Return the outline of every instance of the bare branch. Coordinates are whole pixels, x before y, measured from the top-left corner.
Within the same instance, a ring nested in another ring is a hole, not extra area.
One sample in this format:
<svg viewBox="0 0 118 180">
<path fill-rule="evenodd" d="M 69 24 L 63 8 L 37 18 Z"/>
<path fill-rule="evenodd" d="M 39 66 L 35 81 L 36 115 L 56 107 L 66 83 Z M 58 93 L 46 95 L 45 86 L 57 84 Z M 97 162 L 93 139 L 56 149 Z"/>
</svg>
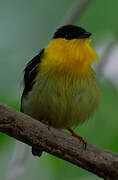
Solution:
<svg viewBox="0 0 118 180">
<path fill-rule="evenodd" d="M 79 1 L 75 4 L 74 5 L 74 6 L 71 11 L 72 12 L 68 12 L 70 13 L 66 16 L 61 24 L 61 25 L 72 24 L 78 16 L 79 19 L 80 17 L 84 12 L 91 1 L 92 0 L 77 0 Z"/>
<path fill-rule="evenodd" d="M 109 179 L 116 180 L 118 179 L 118 155 L 117 153 L 113 153 L 107 150 L 102 149 L 88 144 L 86 151 L 83 147 L 83 144 L 77 139 L 71 136 L 70 136 L 63 132 L 51 127 L 49 127 L 34 119 L 22 113 L 16 111 L 9 107 L 5 105 L 0 104 L 0 131 L 25 143 L 35 148 L 39 148 L 39 150 L 41 146 L 43 150 L 60 158 L 70 162 L 87 170 L 105 179 Z"/>
</svg>

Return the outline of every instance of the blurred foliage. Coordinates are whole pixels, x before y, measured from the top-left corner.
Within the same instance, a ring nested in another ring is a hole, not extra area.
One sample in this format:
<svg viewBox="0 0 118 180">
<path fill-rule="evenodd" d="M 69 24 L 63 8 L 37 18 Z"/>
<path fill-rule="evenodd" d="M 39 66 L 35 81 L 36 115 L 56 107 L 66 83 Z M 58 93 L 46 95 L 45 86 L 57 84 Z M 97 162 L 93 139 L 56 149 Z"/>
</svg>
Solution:
<svg viewBox="0 0 118 180">
<path fill-rule="evenodd" d="M 1 23 L 0 40 L 0 101 L 18 110 L 20 109 L 20 99 L 22 88 L 22 83 L 23 71 L 25 64 L 45 46 L 51 38 L 52 34 L 60 23 L 69 12 L 73 6 L 78 1 L 66 0 L 61 1 L 55 0 L 34 0 L 29 1 L 27 0 L 23 1 L 13 0 L 12 3 L 9 1 L 4 1 L 0 0 L 0 23 Z M 118 133 L 118 120 L 117 122 L 118 114 L 117 110 L 118 104 L 118 91 L 111 82 L 105 80 L 100 82 L 101 90 L 101 102 L 99 107 L 92 119 L 77 127 L 77 132 L 87 139 L 88 142 L 107 149 L 117 152 L 118 147 L 117 143 Z M 118 13 L 117 9 L 118 5 L 118 0 L 113 1 L 109 0 L 100 1 L 94 0 L 89 5 L 85 12 L 79 20 L 77 17 L 75 24 L 82 26 L 92 33 L 93 35 L 92 39 L 95 46 L 101 45 L 111 37 L 117 29 L 116 17 Z M 26 165 L 25 173 L 22 179 L 27 179 L 32 180 L 34 177 L 47 180 L 56 180 L 60 179 L 65 180 L 76 180 L 81 178 L 81 180 L 95 180 L 100 179 L 95 176 L 71 164 L 45 153 L 40 159 L 30 156 L 30 158 Z M 9 165 L 16 141 L 9 137 L 0 133 L 0 147 L 1 145 L 0 158 L 1 162 L 0 169 L 1 179 L 4 180 L 5 170 L 7 171 L 6 164 Z"/>
<path fill-rule="evenodd" d="M 49 41 L 52 35 L 55 30 L 72 8 L 74 4 L 77 0 L 71 1 L 73 0 L 65 0 L 61 1 L 55 0 L 50 0 L 50 4 L 48 0 L 38 0 L 32 1 L 34 0 L 29 1 L 27 0 L 23 1 L 13 0 L 12 3 L 9 1 L 3 1 L 1 0 L 0 3 L 1 4 L 0 9 L 0 20 L 1 24 L 0 39 L 0 58 L 1 56 L 0 64 L 1 62 L 0 71 L 1 74 L 0 79 L 1 84 L 0 89 L 1 94 L 7 93 L 16 98 L 20 98 L 21 92 L 19 94 L 19 89 L 21 90 L 21 84 L 20 83 L 23 77 L 23 71 L 25 64 L 45 46 Z M 93 0 L 95 1 L 91 1 L 89 5 L 79 21 L 77 19 L 74 23 L 82 26 L 93 34 L 92 38 L 93 44 L 97 45 L 99 42 L 108 41 L 111 36 L 117 29 L 117 25 L 116 21 L 118 1 L 116 0 L 113 2 L 109 0 L 104 0 L 101 6 L 101 1 Z"/>
</svg>

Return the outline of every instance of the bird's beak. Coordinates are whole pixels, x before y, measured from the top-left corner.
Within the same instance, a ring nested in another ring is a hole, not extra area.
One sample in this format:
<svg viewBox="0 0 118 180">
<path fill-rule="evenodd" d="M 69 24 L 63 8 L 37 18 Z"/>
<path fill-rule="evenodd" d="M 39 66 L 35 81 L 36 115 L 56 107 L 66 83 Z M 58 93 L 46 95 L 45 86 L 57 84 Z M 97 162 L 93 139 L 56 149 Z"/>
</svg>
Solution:
<svg viewBox="0 0 118 180">
<path fill-rule="evenodd" d="M 89 32 L 84 32 L 83 34 L 78 37 L 78 39 L 89 38 L 92 34 Z"/>
</svg>

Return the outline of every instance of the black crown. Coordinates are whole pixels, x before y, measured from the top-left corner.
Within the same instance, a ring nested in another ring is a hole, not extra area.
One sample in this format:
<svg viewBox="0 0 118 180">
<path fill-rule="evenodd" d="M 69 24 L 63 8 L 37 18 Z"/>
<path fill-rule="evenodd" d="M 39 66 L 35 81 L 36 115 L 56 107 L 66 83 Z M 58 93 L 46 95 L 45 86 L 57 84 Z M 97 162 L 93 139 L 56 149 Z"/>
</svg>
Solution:
<svg viewBox="0 0 118 180">
<path fill-rule="evenodd" d="M 71 25 L 66 25 L 61 27 L 55 32 L 55 33 L 53 37 L 54 38 L 64 38 L 69 40 L 73 39 L 77 39 L 88 38 L 92 35 L 90 34 L 92 33 L 88 32 L 82 28 L 77 26 Z"/>
</svg>

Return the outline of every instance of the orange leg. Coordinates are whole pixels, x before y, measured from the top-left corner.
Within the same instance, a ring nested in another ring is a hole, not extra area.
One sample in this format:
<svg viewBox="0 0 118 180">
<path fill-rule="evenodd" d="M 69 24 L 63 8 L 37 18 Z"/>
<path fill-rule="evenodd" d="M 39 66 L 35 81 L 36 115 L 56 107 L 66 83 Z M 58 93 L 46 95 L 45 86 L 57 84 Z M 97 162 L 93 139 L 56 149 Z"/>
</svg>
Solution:
<svg viewBox="0 0 118 180">
<path fill-rule="evenodd" d="M 86 140 L 81 137 L 83 136 L 80 136 L 73 131 L 72 129 L 68 128 L 67 129 L 72 135 L 73 136 L 77 138 L 81 141 L 82 141 L 85 147 L 86 150 L 87 144 Z"/>
<path fill-rule="evenodd" d="M 44 120 L 46 119 L 40 121 L 42 122 L 42 123 L 46 125 L 50 125 L 49 124 L 48 120 Z"/>
</svg>

